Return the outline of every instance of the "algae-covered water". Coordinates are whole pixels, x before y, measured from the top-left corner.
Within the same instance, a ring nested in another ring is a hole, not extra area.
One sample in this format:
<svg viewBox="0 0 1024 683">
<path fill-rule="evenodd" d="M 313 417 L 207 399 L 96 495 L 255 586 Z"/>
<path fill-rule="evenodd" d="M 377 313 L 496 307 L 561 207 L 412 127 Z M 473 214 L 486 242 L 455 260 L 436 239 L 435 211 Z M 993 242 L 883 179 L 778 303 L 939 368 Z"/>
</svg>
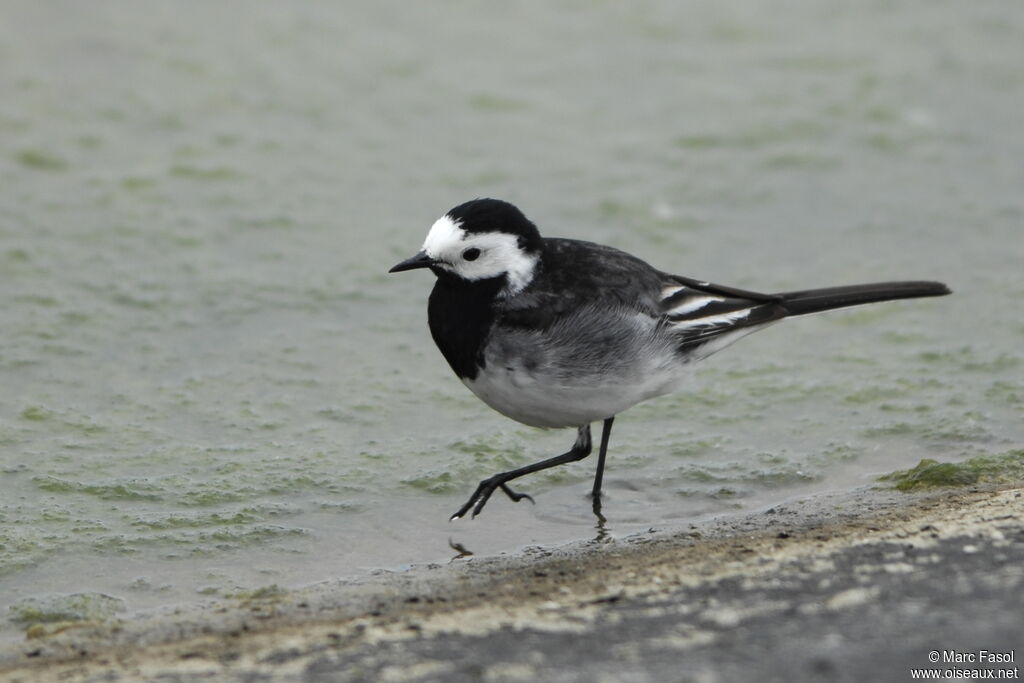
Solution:
<svg viewBox="0 0 1024 683">
<path fill-rule="evenodd" d="M 781 5 L 658 2 L 474 5 L 469 3 L 15 2 L 5 2 L 0 33 L 0 612 L 8 636 L 32 620 L 79 618 L 440 561 L 455 556 L 448 540 L 478 553 L 513 552 L 525 546 L 684 525 L 697 517 L 766 505 L 783 498 L 858 485 L 926 458 L 949 461 L 1011 452 L 1024 442 L 1024 149 L 1024 5 L 1000 2 L 788 2 Z M 589 460 L 521 481 L 537 505 L 494 499 L 476 521 L 447 522 L 482 477 L 567 450 L 573 433 L 533 431 L 488 410 L 452 376 L 426 332 L 427 272 L 386 276 L 387 267 L 416 251 L 432 221 L 453 205 L 475 196 L 498 196 L 518 203 L 545 233 L 613 244 L 674 272 L 753 289 L 778 290 L 898 278 L 944 279 L 955 296 L 866 308 L 779 325 L 727 349 L 695 371 L 691 392 L 641 405 L 617 419 L 605 483 L 607 530 L 597 530 L 586 496 L 594 463 Z"/>
</svg>

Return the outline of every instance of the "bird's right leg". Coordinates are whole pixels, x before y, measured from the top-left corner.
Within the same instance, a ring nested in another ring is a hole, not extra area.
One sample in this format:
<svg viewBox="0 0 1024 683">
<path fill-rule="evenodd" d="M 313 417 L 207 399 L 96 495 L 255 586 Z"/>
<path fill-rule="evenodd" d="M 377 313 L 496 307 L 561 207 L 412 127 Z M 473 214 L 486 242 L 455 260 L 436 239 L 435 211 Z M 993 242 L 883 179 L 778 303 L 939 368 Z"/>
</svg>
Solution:
<svg viewBox="0 0 1024 683">
<path fill-rule="evenodd" d="M 578 436 L 570 451 L 561 455 L 511 471 L 500 473 L 482 481 L 468 501 L 449 520 L 461 519 L 472 507 L 472 516 L 479 514 L 494 491 L 499 488 L 515 502 L 525 498 L 532 500 L 528 495 L 515 492 L 507 486 L 507 482 L 519 477 L 542 470 L 583 459 L 591 453 L 592 447 L 590 427 L 588 423 L 578 429 Z"/>
</svg>

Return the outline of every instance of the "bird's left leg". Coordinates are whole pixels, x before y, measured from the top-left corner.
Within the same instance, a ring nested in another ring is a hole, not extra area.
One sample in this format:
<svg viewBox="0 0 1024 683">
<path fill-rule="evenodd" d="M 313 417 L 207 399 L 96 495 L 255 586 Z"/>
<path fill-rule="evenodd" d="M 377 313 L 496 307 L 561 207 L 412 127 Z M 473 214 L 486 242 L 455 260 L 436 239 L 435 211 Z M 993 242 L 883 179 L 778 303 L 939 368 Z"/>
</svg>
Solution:
<svg viewBox="0 0 1024 683">
<path fill-rule="evenodd" d="M 612 426 L 614 419 L 614 415 L 604 420 L 603 424 L 601 441 L 599 451 L 597 467 L 592 492 L 592 504 L 594 513 L 598 518 L 602 522 L 606 521 L 601 513 L 601 491 L 603 480 L 603 475 L 608 443 Z"/>
<path fill-rule="evenodd" d="M 499 488 L 509 496 L 512 500 L 517 502 L 524 498 L 532 499 L 528 495 L 514 492 L 507 486 L 507 482 L 524 475 L 582 459 L 588 456 L 592 449 L 590 426 L 588 424 L 578 428 L 578 436 L 570 451 L 561 455 L 511 471 L 498 474 L 481 482 L 471 497 L 449 520 L 461 519 L 472 507 L 474 517 L 480 513 L 493 492 Z"/>
</svg>

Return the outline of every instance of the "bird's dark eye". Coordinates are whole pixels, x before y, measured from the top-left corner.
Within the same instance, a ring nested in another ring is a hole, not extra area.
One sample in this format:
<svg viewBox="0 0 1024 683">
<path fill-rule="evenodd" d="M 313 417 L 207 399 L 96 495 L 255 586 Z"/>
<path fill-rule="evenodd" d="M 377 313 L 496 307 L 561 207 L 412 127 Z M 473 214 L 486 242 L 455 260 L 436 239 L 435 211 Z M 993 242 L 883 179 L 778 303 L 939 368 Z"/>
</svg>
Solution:
<svg viewBox="0 0 1024 683">
<path fill-rule="evenodd" d="M 462 257 L 467 261 L 473 261 L 477 259 L 481 254 L 481 250 L 477 248 L 470 248 L 463 251 Z"/>
</svg>

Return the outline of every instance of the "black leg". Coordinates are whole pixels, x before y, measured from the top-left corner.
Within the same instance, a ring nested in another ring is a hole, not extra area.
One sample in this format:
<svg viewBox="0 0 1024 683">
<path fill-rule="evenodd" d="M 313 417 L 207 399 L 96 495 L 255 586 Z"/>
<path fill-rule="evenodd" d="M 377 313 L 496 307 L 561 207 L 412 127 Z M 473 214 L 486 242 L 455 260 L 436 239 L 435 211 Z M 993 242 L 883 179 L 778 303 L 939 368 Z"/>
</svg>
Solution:
<svg viewBox="0 0 1024 683">
<path fill-rule="evenodd" d="M 507 482 L 524 475 L 582 459 L 588 456 L 592 449 L 590 426 L 586 425 L 579 428 L 577 438 L 571 450 L 564 454 L 508 472 L 500 473 L 481 482 L 471 497 L 449 520 L 461 519 L 472 507 L 473 518 L 480 513 L 491 495 L 496 489 L 500 489 L 516 502 L 524 498 L 532 500 L 528 495 L 514 492 L 507 486 Z"/>
<path fill-rule="evenodd" d="M 604 467 L 608 443 L 612 426 L 615 417 L 613 416 L 604 420 L 596 473 L 593 486 L 592 493 L 595 514 L 600 515 L 600 501 Z"/>
</svg>

